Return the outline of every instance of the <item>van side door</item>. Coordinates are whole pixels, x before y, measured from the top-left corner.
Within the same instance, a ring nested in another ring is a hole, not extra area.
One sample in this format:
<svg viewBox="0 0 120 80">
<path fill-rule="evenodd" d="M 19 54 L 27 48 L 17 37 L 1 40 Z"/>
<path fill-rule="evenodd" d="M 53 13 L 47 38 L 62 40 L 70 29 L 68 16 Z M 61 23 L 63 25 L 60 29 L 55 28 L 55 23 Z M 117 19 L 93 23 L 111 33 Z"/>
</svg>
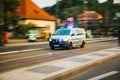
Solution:
<svg viewBox="0 0 120 80">
<path fill-rule="evenodd" d="M 84 38 L 84 34 L 83 30 L 77 29 L 76 32 L 77 33 L 76 36 L 78 39 L 77 44 L 78 46 L 81 45 Z"/>
<path fill-rule="evenodd" d="M 71 40 L 73 44 L 73 48 L 74 47 L 76 46 L 78 41 L 76 35 L 76 30 L 72 30 L 71 36 Z"/>
</svg>

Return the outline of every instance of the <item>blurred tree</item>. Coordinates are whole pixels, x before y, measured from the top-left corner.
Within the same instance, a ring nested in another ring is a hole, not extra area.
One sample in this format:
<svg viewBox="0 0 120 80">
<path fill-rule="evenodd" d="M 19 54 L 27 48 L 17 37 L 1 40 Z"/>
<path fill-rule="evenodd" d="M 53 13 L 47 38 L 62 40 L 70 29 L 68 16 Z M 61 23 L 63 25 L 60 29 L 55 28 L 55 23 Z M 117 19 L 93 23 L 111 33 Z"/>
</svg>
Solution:
<svg viewBox="0 0 120 80">
<path fill-rule="evenodd" d="M 102 25 L 108 25 L 112 24 L 114 22 L 113 18 L 115 17 L 115 13 L 118 12 L 120 12 L 120 5 L 116 4 L 113 4 L 113 0 L 109 0 L 106 2 L 102 3 L 98 3 L 98 0 L 63 0 L 62 0 L 58 2 L 59 16 L 60 19 L 65 20 L 65 18 L 70 14 L 74 14 L 72 15 L 76 17 L 79 13 L 80 14 L 84 11 L 84 7 L 86 4 L 87 10 L 90 11 L 95 11 L 99 13 L 103 16 L 103 21 Z M 56 4 L 54 5 L 47 10 L 50 14 L 55 15 L 55 8 Z M 84 2 L 86 1 L 88 2 L 85 4 Z M 109 27 L 111 26 L 107 26 Z"/>
<path fill-rule="evenodd" d="M 15 27 L 13 32 L 14 38 L 26 38 L 27 36 L 28 30 L 30 29 L 34 29 L 36 26 L 37 25 L 33 23 L 29 23 L 27 24 L 23 24 L 19 25 L 16 27 Z"/>
<path fill-rule="evenodd" d="M 19 17 L 16 11 L 16 10 L 20 4 L 20 0 L 4 0 L 3 4 L 4 2 L 4 29 L 7 30 L 9 30 L 7 29 L 11 26 L 13 26 L 17 25 L 18 20 L 19 22 Z"/>
</svg>

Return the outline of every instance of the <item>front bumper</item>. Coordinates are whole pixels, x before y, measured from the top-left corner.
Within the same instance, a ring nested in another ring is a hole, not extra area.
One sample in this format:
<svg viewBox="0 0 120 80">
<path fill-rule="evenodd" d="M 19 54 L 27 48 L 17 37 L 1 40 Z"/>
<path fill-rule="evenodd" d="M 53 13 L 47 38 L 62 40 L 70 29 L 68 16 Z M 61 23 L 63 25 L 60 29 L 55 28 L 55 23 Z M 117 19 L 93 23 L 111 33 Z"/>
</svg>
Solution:
<svg viewBox="0 0 120 80">
<path fill-rule="evenodd" d="M 60 42 L 49 41 L 49 45 L 50 47 L 59 48 L 67 47 L 68 46 L 68 42 L 64 41 Z"/>
</svg>

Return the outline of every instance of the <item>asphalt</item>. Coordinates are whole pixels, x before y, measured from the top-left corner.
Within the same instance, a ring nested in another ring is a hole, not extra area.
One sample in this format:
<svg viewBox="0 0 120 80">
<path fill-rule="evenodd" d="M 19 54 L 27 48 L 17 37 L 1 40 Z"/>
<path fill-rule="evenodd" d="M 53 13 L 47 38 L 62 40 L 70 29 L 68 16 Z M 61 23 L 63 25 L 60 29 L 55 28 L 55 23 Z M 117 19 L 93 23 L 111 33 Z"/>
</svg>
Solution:
<svg viewBox="0 0 120 80">
<path fill-rule="evenodd" d="M 18 47 L 16 48 L 21 47 L 27 46 L 31 45 L 29 46 L 33 45 L 37 45 L 40 44 L 38 45 L 44 44 L 48 44 L 49 42 L 48 41 L 44 41 L 38 40 L 35 42 L 28 42 L 27 39 L 11 39 L 7 42 L 8 43 L 3 46 L 0 46 L 0 50 L 7 48 L 6 49 L 6 50 L 10 48 L 11 48 L 15 47 L 13 48 Z M 92 43 L 104 41 L 108 41 L 117 39 L 118 38 L 111 37 L 107 38 L 109 37 L 105 38 L 87 38 L 86 41 L 87 44 Z M 8 51 L 0 52 L 0 55 L 7 54 L 15 53 L 18 52 L 31 51 L 36 50 L 40 50 L 44 48 L 36 48 L 34 49 L 28 49 L 22 50 Z"/>
<path fill-rule="evenodd" d="M 57 60 L 47 62 L 38 64 L 37 65 L 21 68 L 15 69 L 11 71 L 0 73 L 0 80 L 65 80 L 65 78 L 72 76 L 72 75 L 85 70 L 91 67 L 96 65 L 101 64 L 109 60 L 116 59 L 116 58 L 120 58 L 120 47 L 113 47 L 115 48 L 111 48 L 98 51 L 94 52 L 92 52 L 85 54 L 71 57 L 67 58 L 65 58 Z M 91 39 L 86 40 L 90 42 L 103 41 L 107 40 L 111 40 L 114 38 L 106 38 L 102 39 L 102 38 L 100 39 L 94 39 L 94 41 Z M 58 55 L 62 53 L 54 53 L 53 54 L 49 54 L 47 55 L 51 56 L 55 54 L 59 54 Z M 15 46 L 15 44 L 13 45 L 14 44 L 10 44 L 6 46 Z M 18 44 L 17 42 L 16 44 Z M 27 42 L 26 44 L 28 44 Z"/>
<path fill-rule="evenodd" d="M 5 46 L 0 46 L 1 47 L 6 47 L 19 46 L 31 45 L 40 44 L 44 44 L 49 42 L 47 41 L 38 40 L 35 42 L 28 42 L 28 40 L 26 39 L 11 39 L 7 42 L 8 43 L 3 45 Z M 101 41 L 107 41 L 105 40 L 109 41 L 107 40 L 113 40 L 118 38 L 108 37 L 110 38 L 106 37 L 108 38 L 87 38 L 86 41 L 88 43 L 96 42 Z"/>
</svg>

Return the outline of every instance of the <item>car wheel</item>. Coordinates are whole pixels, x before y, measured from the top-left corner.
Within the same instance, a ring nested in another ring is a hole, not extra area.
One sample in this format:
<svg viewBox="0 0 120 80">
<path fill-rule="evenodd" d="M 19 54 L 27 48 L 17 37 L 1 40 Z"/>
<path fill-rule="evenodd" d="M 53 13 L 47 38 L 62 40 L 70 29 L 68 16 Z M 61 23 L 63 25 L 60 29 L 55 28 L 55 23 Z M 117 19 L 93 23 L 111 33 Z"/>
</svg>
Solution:
<svg viewBox="0 0 120 80">
<path fill-rule="evenodd" d="M 84 40 L 80 46 L 80 48 L 84 48 L 85 44 L 85 42 Z"/>
<path fill-rule="evenodd" d="M 52 50 L 55 50 L 55 47 L 51 47 Z"/>
<path fill-rule="evenodd" d="M 71 41 L 68 45 L 67 49 L 69 50 L 72 49 L 72 45 Z"/>
</svg>

